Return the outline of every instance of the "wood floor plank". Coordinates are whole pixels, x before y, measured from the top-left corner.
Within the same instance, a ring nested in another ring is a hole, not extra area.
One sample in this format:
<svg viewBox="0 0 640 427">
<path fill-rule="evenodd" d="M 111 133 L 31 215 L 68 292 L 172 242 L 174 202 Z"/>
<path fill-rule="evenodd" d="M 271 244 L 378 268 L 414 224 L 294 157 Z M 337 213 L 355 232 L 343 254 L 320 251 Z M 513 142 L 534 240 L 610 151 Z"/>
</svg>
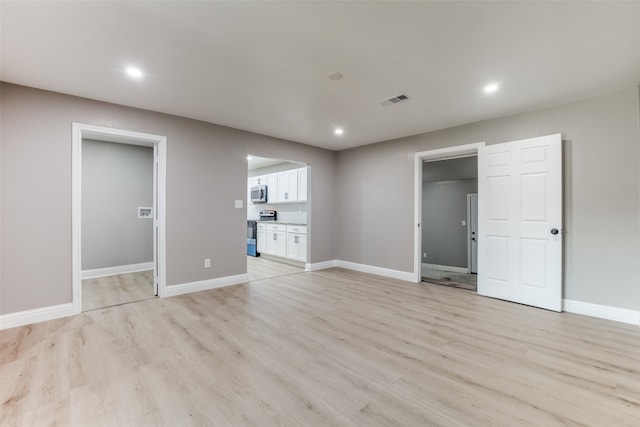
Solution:
<svg viewBox="0 0 640 427">
<path fill-rule="evenodd" d="M 78 316 L 0 331 L 0 425 L 215 426 L 515 426 L 640 426 L 640 327 L 571 314 L 557 313 L 478 296 L 468 291 L 422 283 L 414 284 L 337 268 L 327 270 L 266 277 L 240 285 L 162 299 L 154 299 L 85 312 Z"/>
<path fill-rule="evenodd" d="M 140 272 L 121 274 L 82 280 L 82 310 L 86 311 L 154 298 L 153 270 L 148 270 Z"/>
</svg>

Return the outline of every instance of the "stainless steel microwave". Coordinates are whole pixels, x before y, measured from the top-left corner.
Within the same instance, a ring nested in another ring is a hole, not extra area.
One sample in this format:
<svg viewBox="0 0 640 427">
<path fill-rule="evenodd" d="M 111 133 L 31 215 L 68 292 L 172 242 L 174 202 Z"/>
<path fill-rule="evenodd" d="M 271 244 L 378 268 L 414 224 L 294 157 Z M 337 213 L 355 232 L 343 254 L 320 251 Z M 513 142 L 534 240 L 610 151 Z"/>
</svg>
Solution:
<svg viewBox="0 0 640 427">
<path fill-rule="evenodd" d="M 250 191 L 251 197 L 251 202 L 256 203 L 267 203 L 267 186 L 265 185 L 259 185 L 257 186 L 253 186 Z"/>
</svg>

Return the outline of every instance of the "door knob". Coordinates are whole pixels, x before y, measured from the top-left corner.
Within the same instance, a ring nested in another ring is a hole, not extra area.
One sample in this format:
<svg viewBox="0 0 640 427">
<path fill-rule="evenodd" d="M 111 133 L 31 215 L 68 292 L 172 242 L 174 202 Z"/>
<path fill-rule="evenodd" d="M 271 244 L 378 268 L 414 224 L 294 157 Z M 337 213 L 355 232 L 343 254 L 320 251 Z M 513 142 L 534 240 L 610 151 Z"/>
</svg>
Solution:
<svg viewBox="0 0 640 427">
<path fill-rule="evenodd" d="M 550 232 L 551 232 L 552 235 L 557 235 L 559 232 L 559 230 L 555 228 L 552 228 Z"/>
</svg>

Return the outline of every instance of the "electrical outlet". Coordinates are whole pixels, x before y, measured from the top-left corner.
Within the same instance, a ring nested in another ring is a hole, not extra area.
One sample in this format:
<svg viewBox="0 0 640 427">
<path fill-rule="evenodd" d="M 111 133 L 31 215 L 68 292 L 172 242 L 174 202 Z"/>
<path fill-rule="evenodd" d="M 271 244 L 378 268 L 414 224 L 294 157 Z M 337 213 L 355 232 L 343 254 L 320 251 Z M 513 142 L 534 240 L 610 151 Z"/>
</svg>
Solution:
<svg viewBox="0 0 640 427">
<path fill-rule="evenodd" d="M 461 223 L 462 226 L 466 226 L 466 220 L 462 220 Z"/>
<path fill-rule="evenodd" d="M 427 254 L 425 251 L 423 254 L 423 258 L 427 258 Z"/>
<path fill-rule="evenodd" d="M 204 258 L 204 268 L 211 268 L 211 260 L 210 258 L 206 258 L 205 260 Z"/>
</svg>

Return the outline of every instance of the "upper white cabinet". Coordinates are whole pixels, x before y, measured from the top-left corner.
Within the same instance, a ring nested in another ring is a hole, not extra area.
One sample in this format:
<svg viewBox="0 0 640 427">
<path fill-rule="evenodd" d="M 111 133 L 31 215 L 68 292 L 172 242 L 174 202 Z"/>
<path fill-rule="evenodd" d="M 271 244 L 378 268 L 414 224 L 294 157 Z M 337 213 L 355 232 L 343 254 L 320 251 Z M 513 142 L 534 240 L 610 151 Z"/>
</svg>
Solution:
<svg viewBox="0 0 640 427">
<path fill-rule="evenodd" d="M 277 173 L 277 183 L 278 187 L 277 191 L 279 203 L 288 202 L 294 202 L 298 201 L 298 169 L 295 169 L 287 171 Z"/>
<path fill-rule="evenodd" d="M 302 168 L 298 169 L 298 201 L 302 202 L 307 200 L 307 166 Z"/>
<path fill-rule="evenodd" d="M 265 182 L 267 186 L 267 203 L 278 203 L 278 174 L 273 173 L 266 176 L 266 180 Z"/>
<path fill-rule="evenodd" d="M 259 185 L 267 185 L 267 203 L 273 204 L 278 203 L 303 202 L 307 202 L 307 188 L 308 182 L 307 173 L 307 167 L 252 177 L 248 177 L 247 199 L 250 203 L 250 191 L 251 187 Z"/>
</svg>

